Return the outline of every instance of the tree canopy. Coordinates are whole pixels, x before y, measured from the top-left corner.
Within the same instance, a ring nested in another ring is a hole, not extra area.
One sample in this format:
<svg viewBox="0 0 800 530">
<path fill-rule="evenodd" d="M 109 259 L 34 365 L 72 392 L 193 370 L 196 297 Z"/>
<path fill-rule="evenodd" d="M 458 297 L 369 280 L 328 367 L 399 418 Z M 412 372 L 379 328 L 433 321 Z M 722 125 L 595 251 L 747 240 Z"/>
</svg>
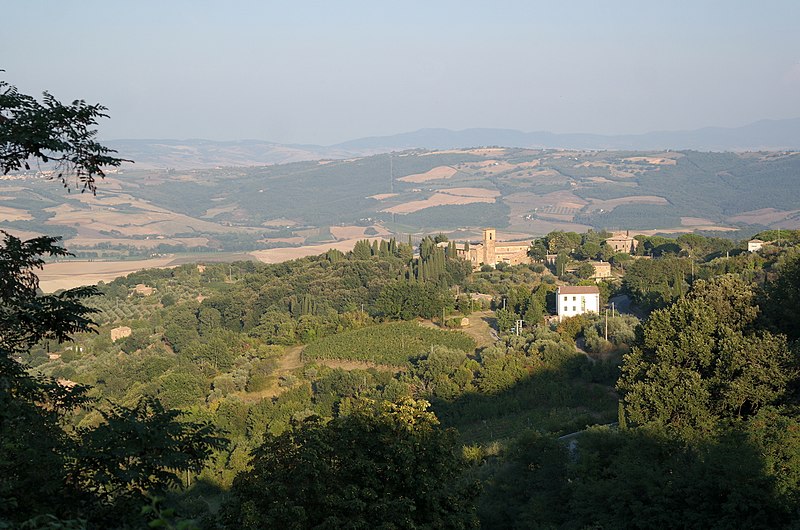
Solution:
<svg viewBox="0 0 800 530">
<path fill-rule="evenodd" d="M 478 526 L 472 501 L 477 493 L 476 487 L 460 478 L 466 465 L 458 450 L 453 432 L 442 430 L 426 402 L 408 399 L 397 403 L 384 402 L 380 404 L 363 400 L 353 402 L 351 411 L 326 423 L 318 418 L 310 418 L 280 436 L 268 436 L 263 445 L 256 450 L 250 470 L 239 475 L 232 488 L 233 498 L 224 511 L 226 528 L 248 529 L 265 528 L 469 528 Z"/>
<path fill-rule="evenodd" d="M 107 108 L 98 104 L 91 105 L 82 100 L 76 100 L 69 104 L 63 104 L 46 91 L 41 101 L 31 96 L 19 92 L 16 87 L 0 80 L 0 166 L 4 174 L 22 169 L 29 170 L 32 163 L 43 163 L 66 188 L 71 189 L 70 177 L 75 175 L 76 187 L 96 193 L 95 177 L 104 178 L 104 167 L 117 167 L 127 160 L 113 156 L 115 151 L 96 142 L 97 131 L 95 127 L 98 119 L 107 117 Z"/>
<path fill-rule="evenodd" d="M 794 376 L 793 360 L 784 337 L 751 328 L 758 313 L 752 288 L 734 276 L 723 276 L 707 282 L 699 280 L 686 298 L 679 300 L 667 308 L 655 311 L 643 326 L 639 343 L 625 359 L 618 387 L 624 394 L 625 409 L 629 419 L 638 424 L 654 423 L 686 433 L 696 430 L 708 432 L 714 429 L 718 421 L 751 416 L 764 406 L 778 401 L 787 390 L 787 386 Z"/>
</svg>

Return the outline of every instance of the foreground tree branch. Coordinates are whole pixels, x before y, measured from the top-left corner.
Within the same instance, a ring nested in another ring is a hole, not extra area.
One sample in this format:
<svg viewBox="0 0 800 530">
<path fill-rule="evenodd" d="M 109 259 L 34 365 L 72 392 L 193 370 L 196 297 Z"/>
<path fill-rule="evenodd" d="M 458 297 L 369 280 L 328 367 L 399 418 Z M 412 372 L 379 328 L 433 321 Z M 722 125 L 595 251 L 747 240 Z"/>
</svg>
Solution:
<svg viewBox="0 0 800 530">
<path fill-rule="evenodd" d="M 97 131 L 95 127 L 98 119 L 108 117 L 106 107 L 98 104 L 90 105 L 82 100 L 76 100 L 66 106 L 45 91 L 41 102 L 32 96 L 20 93 L 15 86 L 0 80 L 0 166 L 4 175 L 13 171 L 30 170 L 32 163 L 43 163 L 53 172 L 51 178 L 58 179 L 69 192 L 73 187 L 96 194 L 96 178 L 105 176 L 104 168 L 120 166 L 122 162 L 133 161 L 112 156 L 117 152 L 96 142 Z"/>
</svg>

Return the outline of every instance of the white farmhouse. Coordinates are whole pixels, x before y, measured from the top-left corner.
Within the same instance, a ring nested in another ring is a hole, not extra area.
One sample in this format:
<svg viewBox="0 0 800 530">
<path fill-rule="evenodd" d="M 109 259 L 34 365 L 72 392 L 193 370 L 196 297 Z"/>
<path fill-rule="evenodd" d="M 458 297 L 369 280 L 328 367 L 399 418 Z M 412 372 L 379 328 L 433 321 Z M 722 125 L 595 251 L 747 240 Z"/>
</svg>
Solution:
<svg viewBox="0 0 800 530">
<path fill-rule="evenodd" d="M 756 252 L 760 250 L 762 250 L 761 249 L 765 243 L 763 240 L 757 239 L 751 239 L 753 240 L 749 240 L 747 244 L 747 248 L 748 252 Z"/>
<path fill-rule="evenodd" d="M 556 302 L 557 310 L 557 314 L 560 320 L 589 312 L 599 313 L 600 305 L 600 295 L 599 288 L 595 286 L 560 286 L 557 291 L 557 297 Z"/>
</svg>

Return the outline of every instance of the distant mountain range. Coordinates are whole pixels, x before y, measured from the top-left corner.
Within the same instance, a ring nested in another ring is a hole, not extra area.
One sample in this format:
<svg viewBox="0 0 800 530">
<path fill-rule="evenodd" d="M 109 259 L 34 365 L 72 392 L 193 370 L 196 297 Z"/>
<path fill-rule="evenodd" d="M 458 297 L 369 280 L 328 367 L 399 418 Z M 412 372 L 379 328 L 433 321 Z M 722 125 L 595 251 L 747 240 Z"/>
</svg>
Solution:
<svg viewBox="0 0 800 530">
<path fill-rule="evenodd" d="M 446 129 L 426 129 L 393 135 L 355 139 L 330 146 L 285 144 L 256 140 L 229 141 L 191 140 L 114 140 L 105 142 L 126 157 L 137 161 L 138 168 L 163 167 L 177 168 L 263 165 L 321 159 L 339 159 L 412 149 L 444 149 L 489 146 L 560 149 L 619 150 L 666 150 L 731 151 L 800 150 L 800 118 L 779 120 L 763 120 L 735 128 L 710 127 L 687 131 L 660 131 L 634 135 L 607 135 L 576 133 L 562 134 L 547 132 L 524 132 L 508 129 L 476 128 L 457 131 Z"/>
</svg>

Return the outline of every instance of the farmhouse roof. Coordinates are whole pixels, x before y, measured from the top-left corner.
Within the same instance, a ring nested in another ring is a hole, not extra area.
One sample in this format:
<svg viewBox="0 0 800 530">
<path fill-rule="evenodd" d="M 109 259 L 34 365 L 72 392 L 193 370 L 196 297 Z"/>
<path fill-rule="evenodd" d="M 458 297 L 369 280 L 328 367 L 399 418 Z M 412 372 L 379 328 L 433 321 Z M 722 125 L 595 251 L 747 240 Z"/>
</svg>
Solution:
<svg viewBox="0 0 800 530">
<path fill-rule="evenodd" d="M 599 294 L 599 288 L 596 286 L 560 286 L 558 289 L 558 294 Z"/>
<path fill-rule="evenodd" d="M 748 242 L 755 243 L 764 243 L 764 241 L 759 239 L 752 239 Z"/>
</svg>

